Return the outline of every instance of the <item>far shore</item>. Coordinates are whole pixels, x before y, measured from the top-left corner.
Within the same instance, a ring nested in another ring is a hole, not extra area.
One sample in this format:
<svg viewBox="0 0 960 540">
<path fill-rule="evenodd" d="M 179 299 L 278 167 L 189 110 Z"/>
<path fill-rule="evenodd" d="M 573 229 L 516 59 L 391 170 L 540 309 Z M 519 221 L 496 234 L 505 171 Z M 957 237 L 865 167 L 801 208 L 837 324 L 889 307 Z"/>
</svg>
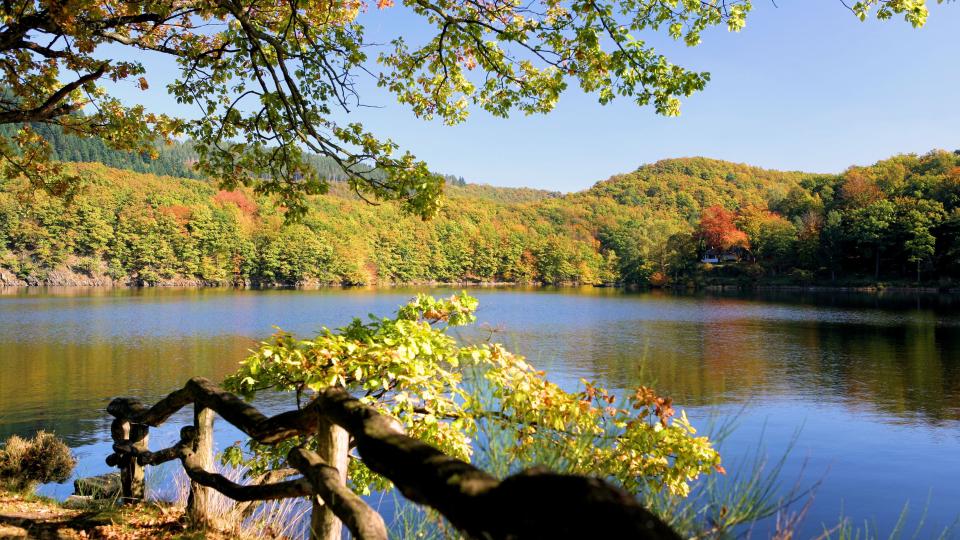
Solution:
<svg viewBox="0 0 960 540">
<path fill-rule="evenodd" d="M 354 284 L 314 282 L 286 283 L 255 283 L 212 281 L 183 278 L 172 278 L 153 283 L 143 283 L 132 279 L 114 280 L 103 275 L 84 279 L 71 275 L 69 279 L 23 280 L 0 271 L 0 290 L 35 289 L 223 289 L 250 290 L 312 290 L 335 289 L 389 289 L 407 287 L 523 288 L 535 289 L 554 288 L 612 288 L 632 290 L 659 290 L 677 292 L 755 291 L 871 293 L 960 294 L 960 286 L 911 285 L 899 284 L 792 284 L 758 282 L 747 286 L 737 283 L 718 284 L 712 283 L 689 287 L 668 286 L 664 287 L 641 287 L 620 283 L 586 284 L 571 282 L 555 283 L 491 281 L 420 281 L 396 283 Z"/>
</svg>

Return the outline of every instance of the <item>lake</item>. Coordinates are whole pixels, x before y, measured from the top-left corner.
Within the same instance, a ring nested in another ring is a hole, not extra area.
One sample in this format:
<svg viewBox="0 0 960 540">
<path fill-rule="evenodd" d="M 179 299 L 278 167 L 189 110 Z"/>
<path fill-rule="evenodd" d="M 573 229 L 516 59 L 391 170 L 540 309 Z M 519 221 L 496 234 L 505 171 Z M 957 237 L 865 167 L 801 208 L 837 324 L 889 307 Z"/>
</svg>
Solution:
<svg viewBox="0 0 960 540">
<path fill-rule="evenodd" d="M 582 377 L 619 390 L 650 382 L 684 408 L 696 427 L 737 416 L 737 427 L 721 448 L 727 469 L 733 471 L 759 452 L 775 462 L 789 450 L 781 474 L 783 490 L 819 484 L 800 533 L 808 538 L 837 523 L 841 513 L 859 523 L 868 521 L 886 537 L 907 503 L 912 527 L 927 513 L 919 537 L 928 537 L 960 516 L 960 297 L 931 295 L 780 292 L 776 293 L 679 295 L 625 292 L 613 289 L 472 289 L 480 300 L 479 321 L 500 340 L 547 372 L 551 379 L 572 390 Z M 79 457 L 78 475 L 107 472 L 103 459 L 109 452 L 109 419 L 103 409 L 112 397 L 131 394 L 151 403 L 197 374 L 217 380 L 234 370 L 238 361 L 276 326 L 305 334 L 370 313 L 387 315 L 421 289 L 331 289 L 318 291 L 201 289 L 0 289 L 0 437 L 50 429 L 66 440 Z M 152 449 L 174 443 L 178 428 L 189 420 L 184 414 L 151 434 Z M 71 485 L 43 485 L 40 492 L 64 498 L 71 490 Z M 235 431 L 218 429 L 220 448 L 239 438 Z M 163 475 L 147 475 L 161 491 Z M 263 408 L 281 407 L 268 399 Z"/>
</svg>

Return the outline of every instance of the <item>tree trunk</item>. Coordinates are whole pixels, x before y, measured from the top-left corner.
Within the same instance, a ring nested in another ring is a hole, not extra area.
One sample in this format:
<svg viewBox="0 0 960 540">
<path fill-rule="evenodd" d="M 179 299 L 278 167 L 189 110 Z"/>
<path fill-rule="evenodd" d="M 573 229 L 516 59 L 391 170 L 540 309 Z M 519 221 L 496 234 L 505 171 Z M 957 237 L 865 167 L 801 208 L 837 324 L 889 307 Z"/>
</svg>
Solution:
<svg viewBox="0 0 960 540">
<path fill-rule="evenodd" d="M 198 464 L 208 471 L 212 472 L 214 463 L 213 454 L 213 427 L 214 411 L 196 404 L 194 410 L 194 425 L 196 429 L 196 437 L 195 444 L 193 449 L 198 459 Z M 191 482 L 187 508 L 187 512 L 189 519 L 193 525 L 202 527 L 210 525 L 212 520 L 210 499 L 213 493 L 211 488 L 205 487 L 196 482 Z"/>
<path fill-rule="evenodd" d="M 320 457 L 329 465 L 337 469 L 342 483 L 346 484 L 347 473 L 349 458 L 349 434 L 342 428 L 333 424 L 321 417 L 317 434 Z M 311 517 L 311 532 L 310 539 L 315 540 L 341 540 L 343 524 L 323 501 L 315 496 L 313 501 Z"/>
<path fill-rule="evenodd" d="M 879 280 L 880 262 L 880 250 L 878 246 L 875 250 L 875 280 L 877 281 Z"/>
</svg>

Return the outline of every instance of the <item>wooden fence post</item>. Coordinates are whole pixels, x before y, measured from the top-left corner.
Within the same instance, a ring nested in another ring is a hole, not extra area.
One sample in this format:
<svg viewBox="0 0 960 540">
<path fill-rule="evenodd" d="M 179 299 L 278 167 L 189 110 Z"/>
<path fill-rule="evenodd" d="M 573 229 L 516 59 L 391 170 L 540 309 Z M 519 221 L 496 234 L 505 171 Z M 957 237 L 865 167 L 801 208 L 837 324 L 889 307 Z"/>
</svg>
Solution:
<svg viewBox="0 0 960 540">
<path fill-rule="evenodd" d="M 193 450 L 197 459 L 197 464 L 207 471 L 212 471 L 213 465 L 213 427 L 214 411 L 195 403 L 194 408 L 194 424 L 196 431 Z M 212 519 L 210 506 L 212 494 L 212 489 L 191 480 L 187 508 L 188 519 L 195 525 L 206 526 L 211 524 Z"/>
<path fill-rule="evenodd" d="M 145 499 L 145 467 L 139 464 L 136 458 L 129 460 L 128 468 L 129 480 L 129 493 L 124 495 L 135 501 L 141 501 Z M 140 452 L 148 451 L 149 428 L 146 424 L 130 423 L 130 443 L 133 449 Z"/>
<path fill-rule="evenodd" d="M 134 502 L 143 500 L 145 496 L 145 482 L 144 467 L 139 464 L 136 458 L 127 455 L 122 458 L 118 464 L 121 477 L 121 495 L 124 502 Z M 111 425 L 111 433 L 114 443 L 121 444 L 128 444 L 136 451 L 148 451 L 148 437 L 149 433 L 148 426 L 144 424 L 131 423 L 128 419 L 116 418 Z"/>
<path fill-rule="evenodd" d="M 326 463 L 338 470 L 340 483 L 345 485 L 349 460 L 349 434 L 342 428 L 325 419 L 321 416 L 317 434 L 319 455 Z M 311 516 L 311 540 L 341 540 L 343 524 L 333 511 L 316 496 L 314 495 Z"/>
</svg>

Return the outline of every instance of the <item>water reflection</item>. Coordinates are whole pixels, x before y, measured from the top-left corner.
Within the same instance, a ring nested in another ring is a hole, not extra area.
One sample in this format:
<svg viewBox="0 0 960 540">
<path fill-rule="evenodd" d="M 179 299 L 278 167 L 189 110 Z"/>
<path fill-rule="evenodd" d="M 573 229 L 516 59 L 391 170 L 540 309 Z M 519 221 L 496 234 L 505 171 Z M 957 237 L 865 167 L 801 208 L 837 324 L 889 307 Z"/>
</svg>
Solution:
<svg viewBox="0 0 960 540">
<path fill-rule="evenodd" d="M 748 296 L 726 293 L 689 296 L 623 293 L 614 289 L 478 289 L 481 323 L 504 330 L 493 337 L 525 355 L 562 385 L 574 386 L 581 377 L 621 389 L 652 381 L 698 417 L 747 409 L 740 428 L 726 450 L 731 460 L 755 447 L 762 431 L 771 449 L 786 447 L 799 426 L 804 426 L 800 445 L 804 453 L 786 467 L 787 475 L 798 474 L 808 456 L 820 474 L 833 466 L 812 513 L 814 524 L 836 518 L 841 500 L 850 515 L 877 516 L 881 528 L 897 515 L 907 495 L 920 504 L 931 492 L 939 498 L 929 508 L 931 523 L 952 521 L 960 491 L 943 471 L 960 469 L 960 299 L 940 295 L 763 293 Z M 52 428 L 79 451 L 83 473 L 101 472 L 108 447 L 108 424 L 103 408 L 114 395 L 137 395 L 151 402 L 197 374 L 217 380 L 233 370 L 249 348 L 277 325 L 303 334 L 346 323 L 351 317 L 368 313 L 388 314 L 417 289 L 288 291 L 66 289 L 58 290 L 0 289 L 0 436 Z M 176 427 L 150 435 L 157 445 L 174 440 Z M 476 329 L 459 333 L 464 340 L 487 339 L 489 331 Z M 221 425 L 220 444 L 229 444 L 238 436 Z M 280 403 L 264 402 L 263 409 L 279 409 Z"/>
<path fill-rule="evenodd" d="M 583 377 L 621 388 L 652 381 L 686 405 L 703 406 L 774 396 L 832 400 L 879 413 L 889 422 L 939 422 L 960 420 L 960 325 L 954 296 L 781 293 L 764 293 L 758 297 L 700 295 L 626 294 L 607 289 L 541 290 L 479 290 L 482 321 L 504 330 L 493 338 L 508 343 L 568 385 Z M 54 429 L 79 445 L 102 429 L 102 409 L 116 395 L 160 396 L 196 374 L 218 379 L 231 371 L 257 339 L 269 335 L 274 324 L 300 332 L 313 332 L 323 323 L 334 326 L 369 311 L 387 313 L 414 293 L 412 289 L 325 291 L 138 290 L 65 288 L 56 290 L 6 289 L 0 297 L 0 436 L 41 428 Z M 486 339 L 486 330 L 460 333 L 464 339 Z"/>
<path fill-rule="evenodd" d="M 703 296 L 627 295 L 594 302 L 582 297 L 531 301 L 500 296 L 492 300 L 496 312 L 483 314 L 507 329 L 499 338 L 528 353 L 535 363 L 567 378 L 586 377 L 617 388 L 653 381 L 683 404 L 703 406 L 773 397 L 829 400 L 874 411 L 890 422 L 940 422 L 960 419 L 960 328 L 956 312 L 940 312 L 929 305 L 952 305 L 951 297 L 925 298 L 920 309 L 898 297 L 885 304 L 882 297 L 845 295 L 827 297 L 826 306 L 815 305 L 809 296 L 796 305 L 786 303 L 784 294 L 773 304 L 752 299 Z"/>
<path fill-rule="evenodd" d="M 54 430 L 72 444 L 85 444 L 104 429 L 104 408 L 111 398 L 121 395 L 143 396 L 147 399 L 161 395 L 180 385 L 193 374 L 219 379 L 236 367 L 236 362 L 253 343 L 250 337 L 232 336 L 198 336 L 164 339 L 111 339 L 106 334 L 100 339 L 70 342 L 61 334 L 46 341 L 34 338 L 18 340 L 3 335 L 0 392 L 0 436 L 42 428 Z"/>
</svg>

